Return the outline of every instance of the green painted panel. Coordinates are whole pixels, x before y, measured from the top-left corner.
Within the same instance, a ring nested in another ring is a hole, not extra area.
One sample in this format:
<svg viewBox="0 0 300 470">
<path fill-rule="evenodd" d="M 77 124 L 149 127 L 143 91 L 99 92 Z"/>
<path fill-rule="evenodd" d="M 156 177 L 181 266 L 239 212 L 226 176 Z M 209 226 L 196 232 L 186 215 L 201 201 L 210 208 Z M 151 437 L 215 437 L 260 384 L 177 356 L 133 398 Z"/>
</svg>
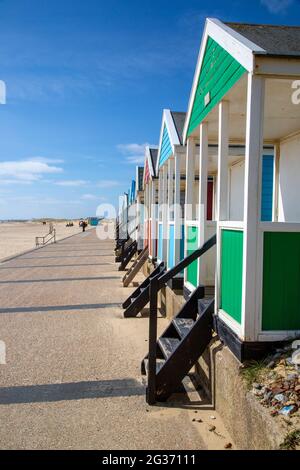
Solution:
<svg viewBox="0 0 300 470">
<path fill-rule="evenodd" d="M 209 37 L 207 43 L 194 101 L 188 129 L 189 136 L 193 131 L 202 121 L 207 115 L 222 99 L 225 95 L 242 76 L 247 70 L 242 66 L 226 51 L 215 41 Z M 205 97 L 210 92 L 210 102 L 205 106 Z"/>
<path fill-rule="evenodd" d="M 222 230 L 221 239 L 221 309 L 227 313 L 228 315 L 241 324 L 242 298 L 242 287 L 243 265 L 243 231 L 226 230 Z"/>
<path fill-rule="evenodd" d="M 277 233 L 265 232 L 264 237 L 263 285 L 262 326 L 264 331 L 296 330 L 300 330 L 300 233 Z"/>
<path fill-rule="evenodd" d="M 198 247 L 198 228 L 196 227 L 188 227 L 187 230 L 187 254 L 189 255 L 193 253 Z M 198 261 L 194 261 L 187 269 L 187 279 L 189 283 L 195 287 L 197 287 L 198 283 Z"/>
</svg>

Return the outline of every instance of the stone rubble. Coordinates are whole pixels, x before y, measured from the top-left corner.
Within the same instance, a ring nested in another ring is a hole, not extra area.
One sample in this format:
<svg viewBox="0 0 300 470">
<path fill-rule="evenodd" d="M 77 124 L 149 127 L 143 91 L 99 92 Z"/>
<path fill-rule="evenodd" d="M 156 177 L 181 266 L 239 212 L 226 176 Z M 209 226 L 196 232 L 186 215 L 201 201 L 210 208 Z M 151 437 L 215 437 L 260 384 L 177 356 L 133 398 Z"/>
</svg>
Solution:
<svg viewBox="0 0 300 470">
<path fill-rule="evenodd" d="M 296 341 L 282 348 L 277 350 L 275 354 L 267 358 L 266 363 L 266 370 L 270 371 L 263 375 L 259 383 L 253 383 L 251 392 L 261 403 L 265 407 L 270 409 L 270 413 L 272 417 L 280 416 L 291 419 L 298 424 L 298 419 L 300 425 L 300 341 Z"/>
</svg>

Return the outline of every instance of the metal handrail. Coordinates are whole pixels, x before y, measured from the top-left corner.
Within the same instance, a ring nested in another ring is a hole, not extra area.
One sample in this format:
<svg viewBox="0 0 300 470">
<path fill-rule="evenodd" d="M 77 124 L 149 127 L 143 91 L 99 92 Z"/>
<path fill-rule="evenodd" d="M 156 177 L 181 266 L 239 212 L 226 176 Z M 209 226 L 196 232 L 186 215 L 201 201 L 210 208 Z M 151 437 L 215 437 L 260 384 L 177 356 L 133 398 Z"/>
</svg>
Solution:
<svg viewBox="0 0 300 470">
<path fill-rule="evenodd" d="M 56 242 L 56 229 L 52 229 L 52 231 L 48 233 L 48 234 L 44 236 L 36 237 L 36 247 L 40 246 L 40 245 L 44 246 L 48 243 L 50 243 L 53 239 L 55 244 Z M 53 235 L 47 240 L 46 240 L 49 235 Z M 42 240 L 42 243 L 39 242 L 39 240 Z"/>
<path fill-rule="evenodd" d="M 190 255 L 180 262 L 173 268 L 163 274 L 159 273 L 150 280 L 149 291 L 150 306 L 149 323 L 149 342 L 148 365 L 148 375 L 147 398 L 148 405 L 154 405 L 156 402 L 156 371 L 157 349 L 157 317 L 158 293 L 164 286 L 167 282 L 185 269 L 191 264 L 206 253 L 208 251 L 216 244 L 217 240 L 216 234 Z"/>
</svg>

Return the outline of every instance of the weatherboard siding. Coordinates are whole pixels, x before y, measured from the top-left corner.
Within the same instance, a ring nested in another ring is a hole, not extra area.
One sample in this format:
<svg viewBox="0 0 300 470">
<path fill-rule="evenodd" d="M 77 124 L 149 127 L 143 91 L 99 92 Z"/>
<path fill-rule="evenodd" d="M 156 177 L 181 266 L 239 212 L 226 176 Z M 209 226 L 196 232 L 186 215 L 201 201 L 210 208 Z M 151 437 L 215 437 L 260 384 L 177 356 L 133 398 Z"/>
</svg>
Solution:
<svg viewBox="0 0 300 470">
<path fill-rule="evenodd" d="M 264 155 L 263 158 L 262 181 L 262 193 L 261 216 L 261 221 L 272 221 L 273 217 L 273 198 L 274 176 L 274 156 L 270 155 Z"/>
<path fill-rule="evenodd" d="M 161 167 L 168 159 L 172 154 L 173 152 L 171 143 L 167 128 L 165 125 L 164 127 L 161 146 L 160 153 L 159 166 Z"/>
<path fill-rule="evenodd" d="M 243 231 L 227 230 L 222 230 L 221 237 L 221 309 L 237 322 L 241 325 L 242 301 L 242 289 L 243 267 Z"/>
<path fill-rule="evenodd" d="M 189 136 L 207 115 L 222 99 L 225 95 L 244 74 L 247 70 L 238 62 L 214 40 L 209 37 L 207 43 L 196 91 L 188 129 Z M 209 95 L 211 96 L 207 105 L 205 103 L 205 98 Z"/>
<path fill-rule="evenodd" d="M 188 227 L 187 228 L 187 256 L 188 256 L 194 252 L 198 247 L 198 227 L 192 226 Z M 188 266 L 187 271 L 187 280 L 192 286 L 196 288 L 198 284 L 198 260 L 196 260 Z"/>
<path fill-rule="evenodd" d="M 263 331 L 289 331 L 300 330 L 300 233 L 272 232 L 264 232 L 264 239 L 263 280 L 262 324 Z"/>
</svg>

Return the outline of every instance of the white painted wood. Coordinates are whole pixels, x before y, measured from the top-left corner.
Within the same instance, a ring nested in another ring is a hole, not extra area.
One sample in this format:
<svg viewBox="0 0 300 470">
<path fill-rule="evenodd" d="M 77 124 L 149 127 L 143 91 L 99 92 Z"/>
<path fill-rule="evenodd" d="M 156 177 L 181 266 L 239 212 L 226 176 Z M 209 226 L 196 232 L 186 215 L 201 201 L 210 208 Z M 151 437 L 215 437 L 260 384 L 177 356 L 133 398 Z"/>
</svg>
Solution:
<svg viewBox="0 0 300 470">
<path fill-rule="evenodd" d="M 200 142 L 199 165 L 199 192 L 198 215 L 199 228 L 198 229 L 198 242 L 201 247 L 207 240 L 207 190 L 208 168 L 208 124 L 204 121 L 200 126 L 200 130 L 199 134 Z M 198 284 L 206 284 L 207 276 L 207 254 L 202 256 L 198 264 Z"/>
<path fill-rule="evenodd" d="M 186 175 L 185 198 L 185 257 L 187 256 L 188 248 L 187 225 L 187 221 L 194 219 L 193 215 L 194 199 L 194 192 L 195 170 L 195 162 L 196 144 L 196 140 L 193 138 L 189 138 L 187 142 L 186 153 Z M 184 269 L 184 278 L 185 284 L 187 281 L 187 269 Z"/>
<path fill-rule="evenodd" d="M 162 168 L 162 213 L 163 235 L 163 255 L 162 257 L 164 262 L 167 263 L 167 257 L 168 235 L 168 203 L 167 199 L 168 193 L 168 166 L 165 164 Z"/>
<path fill-rule="evenodd" d="M 245 340 L 252 341 L 257 340 L 257 325 L 260 314 L 261 305 L 258 305 L 257 279 L 258 261 L 258 250 L 257 241 L 258 225 L 261 218 L 261 186 L 263 143 L 263 133 L 264 111 L 265 82 L 263 78 L 249 74 L 248 79 L 247 116 L 246 141 L 245 170 L 244 218 L 243 272 L 242 309 L 242 329 L 244 333 Z"/>
<path fill-rule="evenodd" d="M 237 336 L 241 339 L 243 339 L 243 332 L 240 324 L 237 322 L 224 311 L 221 308 L 218 313 L 219 318 L 230 327 L 233 332 L 237 334 Z"/>
<path fill-rule="evenodd" d="M 284 78 L 299 78 L 300 74 L 300 62 L 299 58 L 290 57 L 286 58 L 266 57 L 261 57 L 257 56 L 256 61 L 255 74 L 265 75 L 269 77 Z"/>
<path fill-rule="evenodd" d="M 236 163 L 230 167 L 229 172 L 229 219 L 234 221 L 239 220 L 243 221 L 244 213 L 244 190 L 245 168 L 245 164 L 244 160 L 243 160 Z"/>
<path fill-rule="evenodd" d="M 168 232 L 167 241 L 167 255 L 168 265 L 169 267 L 170 252 L 169 254 L 170 248 L 170 242 L 169 244 L 170 236 L 170 222 L 174 222 L 174 160 L 173 158 L 169 158 L 167 165 L 168 171 L 168 187 L 167 202 L 168 206 L 167 223 L 167 234 Z"/>
<path fill-rule="evenodd" d="M 156 250 L 157 242 L 156 244 L 157 235 L 156 230 L 157 226 L 156 213 L 156 202 L 157 180 L 153 179 L 151 183 L 151 240 L 152 250 L 151 250 L 153 258 L 156 258 L 157 255 Z"/>
<path fill-rule="evenodd" d="M 174 223 L 175 245 L 175 256 L 174 254 L 175 265 L 180 262 L 180 252 L 182 232 L 182 216 L 180 202 L 180 195 L 181 173 L 181 154 L 175 150 L 175 182 L 174 205 L 175 209 L 174 214 Z"/>
<path fill-rule="evenodd" d="M 229 103 L 223 100 L 219 105 L 219 133 L 218 156 L 218 178 L 217 201 L 217 221 L 229 220 L 228 200 L 228 168 L 229 146 Z"/>
<path fill-rule="evenodd" d="M 195 160 L 196 146 L 196 142 L 194 138 L 188 138 L 187 148 L 186 169 L 186 181 L 185 204 L 185 220 L 195 220 L 194 197 L 194 193 L 195 171 Z"/>
<path fill-rule="evenodd" d="M 280 144 L 280 161 L 278 197 L 279 198 L 278 203 L 278 220 L 281 222 L 287 222 L 291 223 L 296 222 L 300 222 L 300 209 L 299 198 L 300 176 L 300 134 L 290 139 L 286 140 Z"/>
</svg>

